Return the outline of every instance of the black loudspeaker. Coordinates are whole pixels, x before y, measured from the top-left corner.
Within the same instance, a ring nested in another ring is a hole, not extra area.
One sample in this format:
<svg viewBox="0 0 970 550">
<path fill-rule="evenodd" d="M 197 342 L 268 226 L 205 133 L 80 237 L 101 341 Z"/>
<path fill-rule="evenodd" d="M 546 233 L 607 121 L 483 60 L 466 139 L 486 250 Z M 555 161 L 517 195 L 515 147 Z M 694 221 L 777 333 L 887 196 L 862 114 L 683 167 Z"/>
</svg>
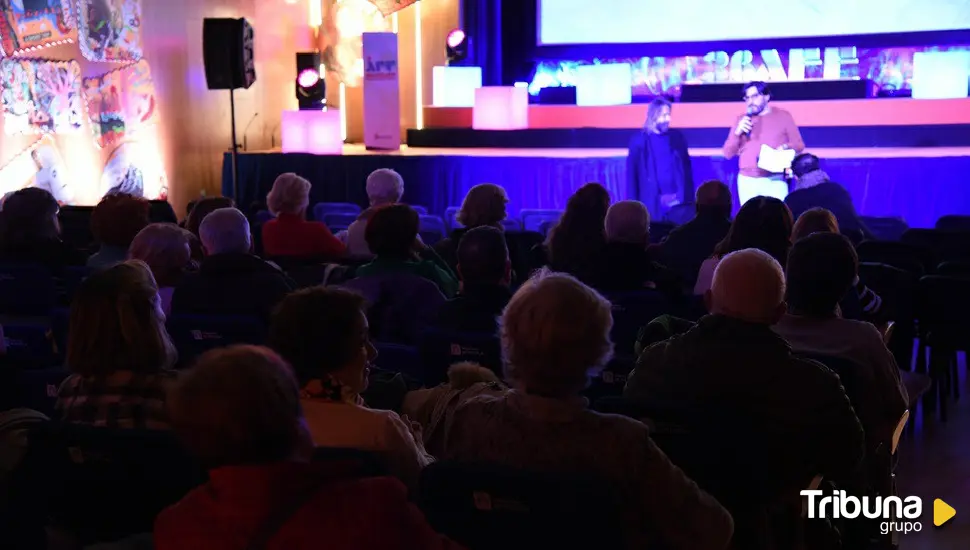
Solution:
<svg viewBox="0 0 970 550">
<path fill-rule="evenodd" d="M 254 63 L 254 34 L 252 26 L 244 19 L 220 18 L 205 18 L 203 28 L 203 44 L 204 62 L 207 85 L 210 90 L 223 90 L 249 88 L 257 81 Z"/>
<path fill-rule="evenodd" d="M 318 110 L 327 106 L 326 93 L 326 83 L 320 69 L 322 60 L 320 52 L 300 52 L 296 53 L 297 69 L 296 93 L 300 110 Z"/>
</svg>

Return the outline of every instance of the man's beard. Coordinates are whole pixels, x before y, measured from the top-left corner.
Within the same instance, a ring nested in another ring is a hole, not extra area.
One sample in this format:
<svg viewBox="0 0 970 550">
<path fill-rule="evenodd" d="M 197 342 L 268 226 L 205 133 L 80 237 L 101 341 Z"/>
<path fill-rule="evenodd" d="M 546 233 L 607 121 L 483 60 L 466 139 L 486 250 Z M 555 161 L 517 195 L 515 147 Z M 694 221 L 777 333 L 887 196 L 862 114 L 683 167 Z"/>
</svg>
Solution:
<svg viewBox="0 0 970 550">
<path fill-rule="evenodd" d="M 654 132 L 658 134 L 662 134 L 666 133 L 669 129 L 669 123 L 664 123 L 666 124 L 656 124 L 654 127 Z"/>
</svg>

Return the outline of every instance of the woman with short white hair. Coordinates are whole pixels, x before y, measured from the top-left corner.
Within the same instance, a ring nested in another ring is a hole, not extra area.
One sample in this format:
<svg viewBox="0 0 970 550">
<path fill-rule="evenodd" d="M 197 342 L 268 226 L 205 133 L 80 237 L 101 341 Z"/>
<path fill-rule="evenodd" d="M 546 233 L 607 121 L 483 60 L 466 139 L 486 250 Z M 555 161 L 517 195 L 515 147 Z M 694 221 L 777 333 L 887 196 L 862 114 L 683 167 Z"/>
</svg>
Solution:
<svg viewBox="0 0 970 550">
<path fill-rule="evenodd" d="M 362 212 L 346 231 L 338 233 L 338 237 L 346 244 L 349 255 L 357 257 L 372 257 L 373 253 L 369 249 L 365 236 L 367 224 L 375 211 L 387 205 L 399 203 L 404 193 L 404 182 L 402 176 L 396 171 L 386 168 L 381 168 L 371 172 L 366 181 L 365 186 L 369 202 L 369 208 Z"/>
<path fill-rule="evenodd" d="M 347 248 L 334 236 L 326 225 L 319 221 L 311 222 L 306 220 L 306 211 L 309 205 L 310 182 L 294 173 L 284 173 L 277 178 L 267 196 L 267 206 L 275 218 L 264 224 L 262 230 L 264 252 L 267 256 L 315 259 L 331 259 L 344 256 Z"/>
<path fill-rule="evenodd" d="M 581 392 L 587 386 L 590 374 L 599 371 L 612 357 L 613 345 L 609 336 L 612 325 L 610 302 L 570 275 L 543 270 L 523 285 L 512 298 L 501 319 L 501 339 L 507 377 L 514 389 L 506 394 L 477 397 L 456 409 L 447 434 L 443 458 L 496 463 L 522 470 L 596 475 L 615 489 L 617 511 L 622 514 L 629 548 L 657 547 L 698 550 L 727 548 L 733 531 L 733 520 L 718 502 L 704 492 L 667 458 L 649 437 L 646 425 L 629 418 L 592 412 Z"/>
</svg>

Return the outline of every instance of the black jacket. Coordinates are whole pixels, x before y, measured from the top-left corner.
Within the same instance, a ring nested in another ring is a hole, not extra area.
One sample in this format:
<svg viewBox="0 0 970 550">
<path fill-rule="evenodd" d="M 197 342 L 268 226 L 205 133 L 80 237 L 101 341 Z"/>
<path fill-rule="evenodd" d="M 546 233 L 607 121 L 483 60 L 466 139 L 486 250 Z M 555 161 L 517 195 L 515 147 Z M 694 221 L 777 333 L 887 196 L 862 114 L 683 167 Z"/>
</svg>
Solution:
<svg viewBox="0 0 970 550">
<path fill-rule="evenodd" d="M 589 279 L 586 283 L 603 293 L 630 292 L 647 289 L 654 289 L 673 296 L 679 296 L 682 292 L 682 285 L 679 278 L 674 272 L 655 262 L 644 246 L 626 243 L 612 242 L 604 247 L 591 267 Z"/>
<path fill-rule="evenodd" d="M 875 238 L 867 226 L 861 219 L 853 205 L 852 199 L 847 190 L 837 183 L 829 181 L 813 186 L 793 191 L 784 199 L 796 220 L 803 213 L 812 208 L 824 208 L 832 212 L 837 219 L 841 233 L 857 243 L 863 240 L 871 240 Z"/>
<path fill-rule="evenodd" d="M 631 138 L 628 149 L 627 170 L 627 198 L 639 200 L 645 204 L 654 219 L 659 220 L 663 218 L 664 210 L 661 206 L 660 199 L 661 192 L 650 168 L 649 159 L 651 153 L 649 136 L 644 131 L 639 131 Z M 674 158 L 674 162 L 680 163 L 682 168 L 680 172 L 685 180 L 678 185 L 678 197 L 681 203 L 692 202 L 694 197 L 694 186 L 692 168 L 686 140 L 680 131 L 672 129 L 668 130 L 671 150 Z"/>
<path fill-rule="evenodd" d="M 731 225 L 730 219 L 715 211 L 702 211 L 690 221 L 672 230 L 656 250 L 655 259 L 678 274 L 687 286 L 694 287 L 701 264 L 712 256 L 715 246 L 724 239 Z"/>
<path fill-rule="evenodd" d="M 479 285 L 465 285 L 456 297 L 449 300 L 439 308 L 436 326 L 442 330 L 490 334 L 496 334 L 497 328 L 497 321 L 513 295 L 507 286 L 497 284 L 493 285 L 477 284 Z"/>
<path fill-rule="evenodd" d="M 234 253 L 209 256 L 203 260 L 197 273 L 186 274 L 173 293 L 171 314 L 245 315 L 258 317 L 268 322 L 275 307 L 295 286 L 290 278 L 278 268 L 253 255 Z"/>
</svg>

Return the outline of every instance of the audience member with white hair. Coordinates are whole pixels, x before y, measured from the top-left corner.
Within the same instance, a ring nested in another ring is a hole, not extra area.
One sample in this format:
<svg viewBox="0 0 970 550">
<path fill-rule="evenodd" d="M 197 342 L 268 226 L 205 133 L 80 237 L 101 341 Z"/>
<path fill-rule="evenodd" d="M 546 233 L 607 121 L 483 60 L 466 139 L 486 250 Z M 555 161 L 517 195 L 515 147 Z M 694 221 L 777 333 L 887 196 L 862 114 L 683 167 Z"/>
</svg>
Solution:
<svg viewBox="0 0 970 550">
<path fill-rule="evenodd" d="M 322 258 L 329 259 L 343 257 L 347 250 L 342 242 L 332 234 L 328 227 L 321 221 L 306 221 L 306 213 L 309 203 L 310 182 L 294 173 L 284 173 L 276 179 L 271 190 L 267 196 L 267 205 L 275 218 L 265 223 L 262 228 L 263 250 L 267 256 L 298 258 Z"/>
<path fill-rule="evenodd" d="M 656 289 L 675 295 L 682 295 L 681 284 L 676 274 L 654 261 L 648 249 L 649 239 L 650 213 L 642 202 L 633 200 L 624 200 L 612 204 L 608 209 L 605 221 L 606 243 L 598 257 L 590 266 L 589 284 L 603 292 L 627 292 L 648 289 Z"/>
<path fill-rule="evenodd" d="M 443 458 L 496 463 L 528 471 L 580 473 L 598 477 L 614 488 L 629 548 L 726 549 L 732 534 L 732 518 L 723 508 L 676 467 L 652 441 L 645 425 L 627 417 L 600 414 L 587 409 L 588 402 L 580 395 L 589 382 L 590 374 L 602 368 L 612 356 L 610 303 L 592 289 L 566 274 L 541 271 L 516 292 L 504 313 L 500 330 L 507 377 L 515 390 L 497 395 L 482 395 L 458 407 L 449 426 Z"/>
<path fill-rule="evenodd" d="M 795 495 L 817 475 L 851 487 L 865 453 L 864 432 L 837 376 L 818 363 L 794 356 L 790 345 L 771 328 L 786 313 L 785 280 L 781 265 L 768 253 L 755 249 L 745 249 L 725 255 L 717 265 L 710 290 L 704 295 L 711 314 L 700 319 L 690 330 L 644 349 L 625 389 L 625 397 L 647 403 L 673 405 L 677 423 L 697 438 L 690 454 L 675 461 L 689 471 L 730 510 L 736 522 L 735 548 L 765 548 L 766 524 L 769 512 Z"/>
<path fill-rule="evenodd" d="M 366 241 L 365 234 L 367 223 L 376 210 L 384 206 L 400 202 L 404 191 L 404 182 L 402 176 L 396 171 L 386 168 L 374 170 L 368 177 L 365 185 L 369 202 L 369 206 L 345 231 L 338 233 L 338 237 L 346 244 L 348 254 L 355 257 L 370 257 L 374 255 L 370 250 Z"/>
<path fill-rule="evenodd" d="M 293 287 L 292 281 L 277 267 L 251 254 L 251 236 L 249 223 L 244 214 L 236 208 L 220 208 L 205 216 L 200 227 L 200 238 L 206 256 L 202 262 L 198 273 L 187 274 L 175 290 L 172 299 L 172 314 L 201 314 L 254 316 L 267 321 L 276 305 Z"/>
</svg>

